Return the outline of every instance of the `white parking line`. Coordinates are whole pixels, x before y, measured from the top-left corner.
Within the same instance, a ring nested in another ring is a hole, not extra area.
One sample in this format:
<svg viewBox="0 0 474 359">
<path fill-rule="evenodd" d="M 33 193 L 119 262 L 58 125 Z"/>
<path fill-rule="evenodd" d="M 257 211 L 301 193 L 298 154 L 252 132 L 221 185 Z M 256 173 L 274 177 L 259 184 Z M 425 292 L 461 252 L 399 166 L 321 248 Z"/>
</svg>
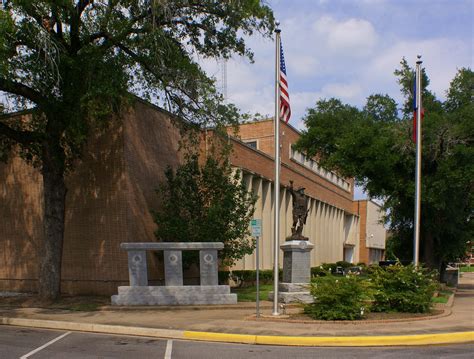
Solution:
<svg viewBox="0 0 474 359">
<path fill-rule="evenodd" d="M 164 359 L 171 359 L 172 347 L 172 342 L 174 341 L 170 340 L 167 340 L 167 344 L 165 354 Z"/>
<path fill-rule="evenodd" d="M 52 344 L 56 342 L 70 334 L 72 332 L 67 332 L 52 340 L 40 347 L 20 357 L 20 359 L 24 359 L 29 357 L 34 354 L 38 352 Z"/>
</svg>

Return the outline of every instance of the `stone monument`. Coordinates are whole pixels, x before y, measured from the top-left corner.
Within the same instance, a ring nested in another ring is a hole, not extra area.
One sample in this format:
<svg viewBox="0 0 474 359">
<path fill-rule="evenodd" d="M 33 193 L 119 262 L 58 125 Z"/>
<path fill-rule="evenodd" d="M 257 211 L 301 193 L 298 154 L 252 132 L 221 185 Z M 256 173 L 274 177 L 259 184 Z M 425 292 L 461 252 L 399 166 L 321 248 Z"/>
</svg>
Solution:
<svg viewBox="0 0 474 359">
<path fill-rule="evenodd" d="M 119 286 L 118 294 L 111 297 L 112 305 L 190 305 L 213 304 L 237 304 L 237 294 L 231 294 L 229 285 L 218 285 L 218 262 L 217 251 L 225 247 L 222 242 L 171 243 L 160 243 L 122 243 L 120 247 L 128 252 L 128 261 L 130 286 Z M 200 285 L 183 286 L 182 250 L 200 250 Z M 165 286 L 148 286 L 146 251 L 155 251 L 164 250 L 164 264 Z"/>
<path fill-rule="evenodd" d="M 286 239 L 286 242 L 279 247 L 284 251 L 283 260 L 283 276 L 282 281 L 279 285 L 279 302 L 286 303 L 296 302 L 311 303 L 314 301 L 309 291 L 311 276 L 311 260 L 310 253 L 314 246 L 307 237 L 302 236 L 303 227 L 306 223 L 306 219 L 308 214 L 308 199 L 304 192 L 305 187 L 301 187 L 295 190 L 293 186 L 293 181 L 290 181 L 289 191 L 292 196 L 293 202 L 293 214 L 292 235 Z M 270 299 L 273 299 L 273 293 L 270 293 Z"/>
</svg>

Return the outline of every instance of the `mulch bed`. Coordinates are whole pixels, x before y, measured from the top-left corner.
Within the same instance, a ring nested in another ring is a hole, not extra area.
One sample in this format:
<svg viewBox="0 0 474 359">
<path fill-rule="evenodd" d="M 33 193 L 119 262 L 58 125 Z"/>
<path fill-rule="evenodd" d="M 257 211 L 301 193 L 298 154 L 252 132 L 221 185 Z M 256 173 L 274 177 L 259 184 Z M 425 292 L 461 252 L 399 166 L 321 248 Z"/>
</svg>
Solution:
<svg viewBox="0 0 474 359">
<path fill-rule="evenodd" d="M 364 318 L 356 321 L 358 322 L 371 321 L 399 320 L 406 320 L 422 318 L 430 317 L 439 315 L 444 313 L 444 310 L 434 309 L 428 313 L 412 313 L 390 312 L 373 312 L 366 314 Z M 292 320 L 305 321 L 316 321 L 320 322 L 320 320 L 314 320 L 309 316 L 303 313 L 299 313 L 297 314 L 290 314 L 288 319 Z"/>
</svg>

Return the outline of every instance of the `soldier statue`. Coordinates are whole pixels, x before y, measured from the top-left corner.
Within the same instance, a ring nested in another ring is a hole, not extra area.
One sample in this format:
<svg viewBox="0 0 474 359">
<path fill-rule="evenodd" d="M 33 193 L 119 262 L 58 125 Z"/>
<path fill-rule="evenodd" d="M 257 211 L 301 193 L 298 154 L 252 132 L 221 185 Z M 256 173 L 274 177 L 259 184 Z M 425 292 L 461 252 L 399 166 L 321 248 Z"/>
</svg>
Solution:
<svg viewBox="0 0 474 359">
<path fill-rule="evenodd" d="M 307 216 L 309 211 L 308 206 L 308 197 L 304 193 L 305 187 L 299 187 L 296 191 L 293 186 L 293 181 L 290 181 L 289 191 L 292 196 L 293 201 L 292 216 L 293 214 L 292 235 L 286 240 L 308 240 L 308 238 L 303 236 L 302 233 L 303 227 L 306 223 Z"/>
</svg>

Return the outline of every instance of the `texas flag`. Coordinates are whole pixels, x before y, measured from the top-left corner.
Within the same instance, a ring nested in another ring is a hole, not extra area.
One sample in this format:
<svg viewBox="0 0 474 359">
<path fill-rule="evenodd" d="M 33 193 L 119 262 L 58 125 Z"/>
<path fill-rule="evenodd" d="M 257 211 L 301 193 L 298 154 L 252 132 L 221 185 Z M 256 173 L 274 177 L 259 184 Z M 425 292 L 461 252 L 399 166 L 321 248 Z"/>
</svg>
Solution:
<svg viewBox="0 0 474 359">
<path fill-rule="evenodd" d="M 412 135 L 413 133 L 413 137 L 412 139 L 414 143 L 416 143 L 417 135 L 417 110 L 419 106 L 419 100 L 418 100 L 416 95 L 417 91 L 416 86 L 416 75 L 415 78 L 414 84 L 413 99 L 413 130 Z M 424 109 L 422 106 L 421 111 L 421 118 L 423 121 L 424 115 Z"/>
</svg>

